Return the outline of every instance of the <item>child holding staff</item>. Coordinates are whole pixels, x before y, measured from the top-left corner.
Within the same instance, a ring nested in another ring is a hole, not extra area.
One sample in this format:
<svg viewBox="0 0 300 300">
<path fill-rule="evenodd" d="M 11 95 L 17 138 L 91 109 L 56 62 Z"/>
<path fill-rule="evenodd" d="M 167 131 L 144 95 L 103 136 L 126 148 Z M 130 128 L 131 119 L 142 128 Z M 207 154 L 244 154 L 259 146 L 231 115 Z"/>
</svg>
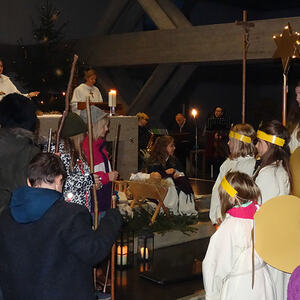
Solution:
<svg viewBox="0 0 300 300">
<path fill-rule="evenodd" d="M 233 300 L 271 300 L 275 299 L 275 290 L 266 265 L 254 250 L 252 237 L 253 221 L 253 217 L 258 208 L 257 200 L 260 195 L 259 189 L 249 175 L 238 172 L 229 172 L 222 180 L 218 189 L 221 202 L 221 212 L 224 220 L 217 231 L 211 237 L 207 252 L 203 264 L 203 276 L 204 286 L 206 293 L 206 300 L 218 299 L 219 300 L 224 300 L 228 299 Z M 252 266 L 252 254 L 254 262 Z M 252 276 L 254 271 L 254 282 Z"/>
<path fill-rule="evenodd" d="M 239 171 L 247 174 L 251 176 L 254 170 L 256 160 L 255 159 L 255 147 L 253 143 L 253 139 L 255 138 L 255 132 L 252 126 L 248 124 L 235 124 L 231 129 L 229 136 L 228 147 L 229 145 L 230 155 L 220 167 L 220 172 L 215 183 L 212 191 L 210 211 L 209 215 L 212 223 L 220 225 L 222 221 L 220 201 L 218 190 L 221 181 L 227 172 L 232 171 Z"/>
</svg>

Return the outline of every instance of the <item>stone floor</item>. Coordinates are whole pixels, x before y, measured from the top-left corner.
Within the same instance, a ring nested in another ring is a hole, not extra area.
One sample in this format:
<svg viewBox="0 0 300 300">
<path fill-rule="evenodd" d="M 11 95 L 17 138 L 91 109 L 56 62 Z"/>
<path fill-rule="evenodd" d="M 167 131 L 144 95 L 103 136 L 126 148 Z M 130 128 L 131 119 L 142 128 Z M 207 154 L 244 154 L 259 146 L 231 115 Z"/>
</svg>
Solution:
<svg viewBox="0 0 300 300">
<path fill-rule="evenodd" d="M 146 272 L 147 276 L 153 278 L 158 281 L 170 281 L 169 283 L 163 284 L 158 283 L 151 280 L 139 277 L 144 266 L 140 265 L 136 262 L 132 268 L 125 270 L 116 272 L 116 300 L 155 300 L 162 299 L 167 300 L 180 299 L 185 300 L 192 299 L 194 300 L 203 299 L 203 286 L 200 263 L 200 274 L 198 269 L 195 276 L 195 260 L 202 261 L 204 257 L 208 244 L 210 238 L 206 238 L 198 240 L 155 250 L 153 261 L 149 267 L 151 272 Z"/>
<path fill-rule="evenodd" d="M 153 261 L 149 266 L 141 265 L 135 260 L 134 266 L 126 270 L 116 272 L 116 300 L 157 300 L 161 299 L 166 300 L 205 300 L 205 293 L 203 289 L 203 284 L 201 270 L 201 262 L 204 258 L 209 241 L 209 237 L 203 238 L 155 250 Z M 206 195 L 210 194 L 215 181 L 208 180 L 190 179 L 192 187 L 196 196 L 199 196 L 196 205 L 198 211 L 203 211 L 207 216 L 208 222 L 208 211 L 210 199 Z M 141 277 L 141 271 L 147 271 L 143 274 L 153 280 L 146 279 Z M 168 234 L 164 237 L 168 240 Z M 195 273 L 195 261 L 197 269 Z M 163 284 L 157 282 L 168 282 Z"/>
</svg>

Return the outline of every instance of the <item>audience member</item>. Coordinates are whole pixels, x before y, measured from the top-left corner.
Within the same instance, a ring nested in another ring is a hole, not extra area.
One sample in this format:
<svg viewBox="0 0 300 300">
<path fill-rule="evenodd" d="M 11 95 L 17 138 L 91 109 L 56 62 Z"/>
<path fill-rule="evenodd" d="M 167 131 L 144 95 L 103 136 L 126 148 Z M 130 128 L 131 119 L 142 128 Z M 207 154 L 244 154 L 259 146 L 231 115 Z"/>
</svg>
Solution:
<svg viewBox="0 0 300 300">
<path fill-rule="evenodd" d="M 15 93 L 5 96 L 0 103 L 0 124 L 3 128 L 0 128 L 0 159 L 1 163 L 0 174 L 0 213 L 7 206 L 10 199 L 11 193 L 14 189 L 25 185 L 27 176 L 26 172 L 28 164 L 30 161 L 40 150 L 35 141 L 35 133 L 37 120 L 35 112 L 35 105 L 25 97 Z"/>
<path fill-rule="evenodd" d="M 205 152 L 206 164 L 206 170 L 212 174 L 210 174 L 213 179 L 216 179 L 221 165 L 224 161 L 228 155 L 228 151 L 227 142 L 228 132 L 230 128 L 230 120 L 225 116 L 223 107 L 217 106 L 212 114 L 208 117 L 205 128 L 206 144 Z"/>
<path fill-rule="evenodd" d="M 135 115 L 138 117 L 138 169 L 140 172 L 143 168 L 145 163 L 145 159 L 147 158 L 148 150 L 148 145 L 152 136 L 152 134 L 147 127 L 148 119 L 149 121 L 149 116 L 142 112 L 140 112 Z"/>
<path fill-rule="evenodd" d="M 185 116 L 181 113 L 177 113 L 175 117 L 176 124 L 175 125 L 171 134 L 175 141 L 176 151 L 175 149 L 175 154 L 182 166 L 184 172 L 186 172 L 186 160 L 188 156 L 189 158 L 189 153 L 192 148 L 194 144 L 194 141 L 193 130 L 189 124 L 188 123 Z"/>
<path fill-rule="evenodd" d="M 107 113 L 95 106 L 91 106 L 91 116 L 93 127 L 93 142 L 92 147 L 94 163 L 94 172 L 98 175 L 101 182 L 102 182 L 103 186 L 100 190 L 97 190 L 98 206 L 99 212 L 99 216 L 102 216 L 111 206 L 112 182 L 118 178 L 118 171 L 112 170 L 107 151 L 105 145 L 105 136 L 109 129 L 109 119 Z M 90 157 L 89 148 L 88 135 L 86 135 L 83 141 L 83 145 L 82 146 L 84 154 L 90 164 Z M 85 123 L 87 123 L 87 111 L 83 110 L 81 113 L 82 118 Z M 92 212 L 93 210 L 93 204 L 92 206 Z"/>
<path fill-rule="evenodd" d="M 11 202 L 9 206 L 3 213 L 0 219 L 0 283 L 5 299 L 42 299 L 46 300 L 61 299 L 94 299 L 93 272 L 93 267 L 101 261 L 108 255 L 112 245 L 116 238 L 121 225 L 121 216 L 117 210 L 108 210 L 96 231 L 92 229 L 91 217 L 87 209 L 80 205 L 63 201 L 62 190 L 66 175 L 63 163 L 58 156 L 50 153 L 40 153 L 33 158 L 28 167 L 28 186 L 21 187 L 13 191 Z"/>
</svg>

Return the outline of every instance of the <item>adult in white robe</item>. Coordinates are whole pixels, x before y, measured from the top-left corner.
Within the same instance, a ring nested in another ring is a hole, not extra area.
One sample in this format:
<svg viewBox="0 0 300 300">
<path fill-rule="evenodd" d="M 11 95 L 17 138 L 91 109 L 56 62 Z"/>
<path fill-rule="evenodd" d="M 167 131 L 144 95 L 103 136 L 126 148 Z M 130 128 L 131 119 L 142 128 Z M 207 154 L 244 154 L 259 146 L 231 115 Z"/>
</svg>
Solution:
<svg viewBox="0 0 300 300">
<path fill-rule="evenodd" d="M 3 62 L 0 58 L 0 102 L 3 98 L 3 97 L 9 94 L 16 93 L 21 94 L 26 97 L 30 97 L 29 98 L 37 96 L 40 93 L 37 91 L 31 92 L 27 94 L 22 94 L 16 87 L 12 82 L 8 76 L 2 74 L 3 70 Z"/>
</svg>

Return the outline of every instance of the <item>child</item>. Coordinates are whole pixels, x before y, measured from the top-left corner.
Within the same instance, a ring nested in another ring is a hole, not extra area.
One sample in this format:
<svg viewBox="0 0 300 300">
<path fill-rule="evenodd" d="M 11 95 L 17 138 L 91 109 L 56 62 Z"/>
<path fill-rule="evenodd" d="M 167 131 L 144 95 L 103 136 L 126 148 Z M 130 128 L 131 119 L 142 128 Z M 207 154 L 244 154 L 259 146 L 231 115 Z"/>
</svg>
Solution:
<svg viewBox="0 0 300 300">
<path fill-rule="evenodd" d="M 256 146 L 260 160 L 260 164 L 253 177 L 261 192 L 261 199 L 263 203 L 274 197 L 282 195 L 287 195 L 290 193 L 291 183 L 291 175 L 289 165 L 289 160 L 290 152 L 288 144 L 289 144 L 289 135 L 285 127 L 278 120 L 272 120 L 263 124 L 257 132 L 257 136 L 258 140 Z M 268 265 L 271 274 L 276 285 L 277 299 L 279 300 L 287 298 L 287 287 L 290 274 L 285 273 L 274 268 Z"/>
<path fill-rule="evenodd" d="M 118 176 L 118 171 L 112 171 L 110 163 L 107 152 L 105 148 L 105 136 L 108 131 L 109 123 L 108 115 L 102 110 L 95 106 L 91 106 L 91 115 L 93 127 L 93 142 L 92 147 L 94 163 L 94 172 L 100 176 L 100 180 L 104 186 L 99 190 L 97 191 L 98 205 L 99 216 L 111 207 L 111 202 L 112 182 L 116 180 Z M 88 135 L 86 135 L 83 141 L 83 145 L 82 145 L 84 153 L 87 158 L 88 162 L 90 162 Z M 84 109 L 81 113 L 82 118 L 87 124 L 87 113 Z M 93 211 L 93 205 L 92 208 Z"/>
<path fill-rule="evenodd" d="M 187 178 L 183 172 L 181 172 L 182 169 L 178 161 L 174 156 L 175 147 L 174 140 L 171 136 L 163 136 L 157 138 L 153 146 L 148 163 L 148 173 L 157 172 L 160 174 L 163 179 L 167 179 L 171 185 L 167 194 L 164 201 L 165 206 L 175 215 L 180 214 L 184 214 L 188 215 L 197 214 L 197 211 L 195 209 L 194 196 L 193 191 Z"/>
<path fill-rule="evenodd" d="M 258 168 L 254 174 L 254 178 L 261 191 L 262 197 L 262 204 L 271 198 L 282 195 L 286 195 L 290 193 L 291 175 L 289 165 L 289 160 L 290 152 L 288 144 L 289 144 L 289 135 L 285 127 L 277 120 L 273 120 L 263 124 L 257 132 L 257 138 L 258 138 L 256 146 L 257 151 L 260 158 L 260 163 Z"/>
<path fill-rule="evenodd" d="M 223 179 L 218 189 L 221 202 L 221 212 L 224 219 L 219 228 L 211 237 L 207 252 L 203 262 L 203 276 L 204 286 L 206 293 L 206 299 L 231 300 L 274 300 L 274 287 L 268 272 L 266 265 L 253 249 L 252 231 L 253 227 L 253 217 L 259 206 L 256 201 L 260 195 L 259 189 L 249 175 L 238 172 L 229 172 Z M 252 267 L 252 256 L 254 253 L 254 270 Z M 252 282 L 252 272 L 254 272 L 254 282 Z"/>
<path fill-rule="evenodd" d="M 228 171 L 239 171 L 247 174 L 252 175 L 254 170 L 255 164 L 255 147 L 253 143 L 255 136 L 255 132 L 252 126 L 248 124 L 235 124 L 231 129 L 229 135 L 229 139 L 228 143 L 230 154 L 228 158 L 224 162 L 221 166 L 219 174 L 213 188 L 212 192 L 210 209 L 210 213 L 209 215 L 212 223 L 220 225 L 222 221 L 219 193 L 218 194 L 218 189 L 222 179 Z"/>
<path fill-rule="evenodd" d="M 67 172 L 67 176 L 63 191 L 65 201 L 75 203 L 86 206 L 91 213 L 91 195 L 90 191 L 93 184 L 96 184 L 96 188 L 101 189 L 102 185 L 99 179 L 99 175 L 90 173 L 90 169 L 83 152 L 81 149 L 82 142 L 87 131 L 87 126 L 77 114 L 69 112 L 64 122 L 61 134 L 61 138 L 59 145 L 59 151 L 61 159 L 63 162 Z M 53 152 L 55 148 L 55 145 L 51 145 L 51 151 Z"/>
</svg>

